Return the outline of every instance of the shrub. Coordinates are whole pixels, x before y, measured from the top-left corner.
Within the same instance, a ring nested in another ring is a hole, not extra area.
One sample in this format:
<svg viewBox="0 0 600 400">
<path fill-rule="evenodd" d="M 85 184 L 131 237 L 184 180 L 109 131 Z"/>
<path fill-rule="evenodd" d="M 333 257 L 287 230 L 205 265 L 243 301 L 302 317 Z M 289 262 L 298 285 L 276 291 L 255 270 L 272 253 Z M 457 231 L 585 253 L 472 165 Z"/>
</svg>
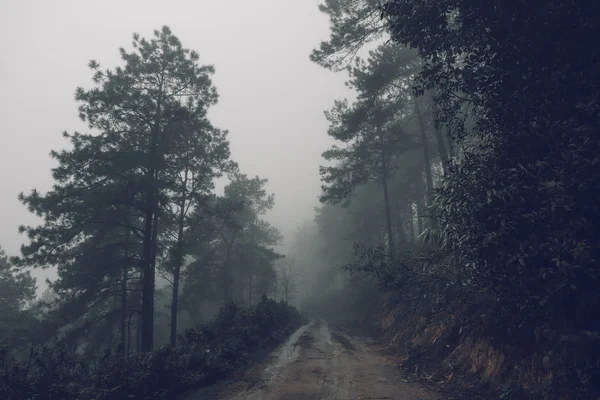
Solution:
<svg viewBox="0 0 600 400">
<path fill-rule="evenodd" d="M 211 384 L 248 363 L 251 355 L 260 348 L 278 343 L 305 320 L 295 308 L 282 302 L 278 303 L 263 296 L 259 303 L 249 309 L 232 302 L 224 305 L 217 316 L 211 322 L 188 329 L 179 339 L 180 345 L 177 349 L 163 348 L 144 354 L 126 356 L 109 351 L 89 362 L 84 362 L 83 358 L 64 346 L 32 348 L 28 360 L 18 361 L 11 357 L 6 348 L 0 349 L 0 398 L 11 400 L 25 400 L 29 399 L 44 400 L 130 400 L 134 399 L 157 400 L 171 398 L 174 394 Z"/>
</svg>

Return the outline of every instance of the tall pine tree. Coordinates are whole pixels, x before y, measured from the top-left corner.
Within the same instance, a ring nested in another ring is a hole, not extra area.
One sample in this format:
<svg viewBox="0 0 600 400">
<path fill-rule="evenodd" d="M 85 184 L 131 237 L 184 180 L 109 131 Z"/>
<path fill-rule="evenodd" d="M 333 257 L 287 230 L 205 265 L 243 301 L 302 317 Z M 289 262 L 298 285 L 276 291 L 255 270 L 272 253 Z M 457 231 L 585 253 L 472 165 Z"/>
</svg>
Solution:
<svg viewBox="0 0 600 400">
<path fill-rule="evenodd" d="M 142 350 L 150 350 L 153 344 L 155 268 L 159 248 L 159 223 L 170 200 L 173 171 L 169 168 L 170 162 L 183 147 L 181 131 L 185 126 L 199 124 L 205 119 L 207 107 L 216 103 L 217 93 L 211 82 L 212 66 L 199 66 L 197 53 L 184 48 L 168 27 L 164 27 L 149 40 L 134 34 L 133 51 L 119 50 L 125 66 L 103 71 L 95 60 L 88 64 L 94 72 L 94 85 L 89 91 L 79 87 L 76 92 L 81 118 L 87 122 L 93 134 L 76 134 L 70 135 L 73 149 L 51 153 L 60 165 L 52 170 L 56 185 L 44 196 L 35 191 L 28 195 L 21 195 L 21 200 L 33 212 L 45 218 L 40 227 L 23 227 L 32 242 L 23 248 L 19 264 L 39 267 L 58 266 L 59 280 L 55 285 L 61 289 L 64 300 L 78 303 L 77 313 L 82 314 L 95 304 L 100 293 L 125 295 L 128 286 L 122 284 L 134 267 L 141 278 L 142 302 Z M 120 283 L 118 292 L 114 288 L 114 282 Z M 182 125 L 182 117 L 190 122 Z"/>
</svg>

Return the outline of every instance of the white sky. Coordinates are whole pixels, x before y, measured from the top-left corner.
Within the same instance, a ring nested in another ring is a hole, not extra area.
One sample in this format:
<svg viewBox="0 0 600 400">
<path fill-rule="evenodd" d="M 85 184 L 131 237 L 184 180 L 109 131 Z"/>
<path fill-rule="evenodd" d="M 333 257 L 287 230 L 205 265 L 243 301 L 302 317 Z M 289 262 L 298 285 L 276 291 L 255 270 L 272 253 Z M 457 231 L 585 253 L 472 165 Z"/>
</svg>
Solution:
<svg viewBox="0 0 600 400">
<path fill-rule="evenodd" d="M 55 165 L 49 157 L 50 150 L 63 148 L 68 143 L 61 137 L 62 131 L 85 130 L 85 126 L 78 120 L 74 92 L 77 86 L 91 87 L 91 74 L 86 63 L 95 58 L 104 69 L 121 65 L 117 48 L 123 46 L 129 50 L 133 31 L 150 38 L 153 30 L 168 25 L 184 46 L 199 52 L 201 63 L 215 65 L 214 83 L 220 94 L 219 104 L 212 110 L 212 121 L 218 127 L 230 130 L 232 158 L 238 162 L 243 172 L 269 179 L 269 190 L 276 195 L 276 206 L 268 219 L 288 237 L 304 221 L 312 217 L 320 187 L 318 169 L 321 154 L 331 143 L 326 134 L 327 124 L 322 112 L 333 105 L 333 100 L 347 95 L 344 74 L 335 74 L 311 63 L 308 57 L 312 49 L 328 36 L 328 19 L 317 10 L 317 0 L 197 0 L 193 1 L 123 0 L 0 0 L 0 245 L 11 255 L 16 255 L 25 239 L 16 232 L 19 224 L 37 224 L 38 220 L 17 200 L 17 193 L 35 188 L 45 192 L 51 185 L 50 169 Z M 37 272 L 39 291 L 46 287 L 42 280 L 53 273 Z"/>
</svg>

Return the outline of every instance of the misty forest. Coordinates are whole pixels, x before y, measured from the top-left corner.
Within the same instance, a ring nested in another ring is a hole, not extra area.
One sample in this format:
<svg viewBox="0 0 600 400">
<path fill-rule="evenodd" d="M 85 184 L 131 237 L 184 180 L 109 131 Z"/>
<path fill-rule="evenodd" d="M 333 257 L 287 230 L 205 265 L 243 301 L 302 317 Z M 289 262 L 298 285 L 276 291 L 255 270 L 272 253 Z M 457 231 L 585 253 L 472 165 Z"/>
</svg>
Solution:
<svg viewBox="0 0 600 400">
<path fill-rule="evenodd" d="M 88 61 L 87 80 L 72 88 L 77 106 L 67 111 L 81 119 L 84 129 L 67 129 L 51 150 L 51 185 L 46 189 L 1 190 L 2 198 L 17 199 L 32 217 L 6 235 L 20 238 L 20 252 L 0 251 L 0 398 L 13 400 L 206 399 L 600 399 L 600 98 L 600 4 L 596 1 L 322 0 L 309 6 L 328 22 L 328 33 L 301 55 L 308 65 L 345 82 L 345 91 L 328 94 L 329 107 L 315 114 L 296 109 L 303 119 L 323 119 L 321 158 L 312 168 L 319 192 L 312 197 L 309 218 L 284 229 L 270 217 L 282 194 L 273 191 L 268 175 L 254 173 L 251 162 L 237 163 L 233 134 L 210 113 L 222 98 L 213 76 L 220 70 L 201 49 L 188 47 L 175 22 L 136 32 L 135 22 L 114 50 L 120 62 Z M 286 171 L 288 198 L 301 195 L 294 171 Z M 251 157 L 269 160 L 274 149 L 257 147 Z M 7 114 L 28 108 L 22 101 L 5 103 Z M 4 181 L 19 181 L 18 165 L 5 172 Z M 274 20 L 296 18 L 265 9 L 261 13 Z M 263 120 L 278 112 L 256 103 Z M 239 62 L 236 79 L 254 80 Z M 276 150 L 291 155 L 303 151 L 289 144 Z M 281 205 L 282 213 L 294 214 L 293 202 Z M 275 50 L 255 57 L 282 58 Z M 260 83 L 266 89 L 280 84 L 275 79 Z M 278 79 L 295 80 L 294 72 L 285 72 Z M 293 92 L 275 100 L 285 106 Z M 74 72 L 86 65 L 64 65 Z"/>
</svg>

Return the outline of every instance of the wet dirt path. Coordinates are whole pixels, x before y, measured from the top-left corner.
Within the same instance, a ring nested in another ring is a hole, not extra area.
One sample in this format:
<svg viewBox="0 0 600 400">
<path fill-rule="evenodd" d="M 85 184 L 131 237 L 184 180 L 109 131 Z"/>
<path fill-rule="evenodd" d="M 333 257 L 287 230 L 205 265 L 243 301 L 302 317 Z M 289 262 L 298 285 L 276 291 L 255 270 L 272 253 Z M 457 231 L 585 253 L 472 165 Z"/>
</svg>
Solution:
<svg viewBox="0 0 600 400">
<path fill-rule="evenodd" d="M 325 321 L 312 321 L 296 331 L 287 342 L 270 355 L 269 360 L 252 368 L 236 379 L 211 389 L 199 392 L 186 400 L 214 399 L 223 400 L 297 400 L 302 399 L 361 400 L 439 400 L 440 396 L 418 385 L 404 382 L 401 374 L 395 367 L 394 362 L 379 352 L 374 345 L 363 339 L 355 338 L 329 327 Z"/>
</svg>

